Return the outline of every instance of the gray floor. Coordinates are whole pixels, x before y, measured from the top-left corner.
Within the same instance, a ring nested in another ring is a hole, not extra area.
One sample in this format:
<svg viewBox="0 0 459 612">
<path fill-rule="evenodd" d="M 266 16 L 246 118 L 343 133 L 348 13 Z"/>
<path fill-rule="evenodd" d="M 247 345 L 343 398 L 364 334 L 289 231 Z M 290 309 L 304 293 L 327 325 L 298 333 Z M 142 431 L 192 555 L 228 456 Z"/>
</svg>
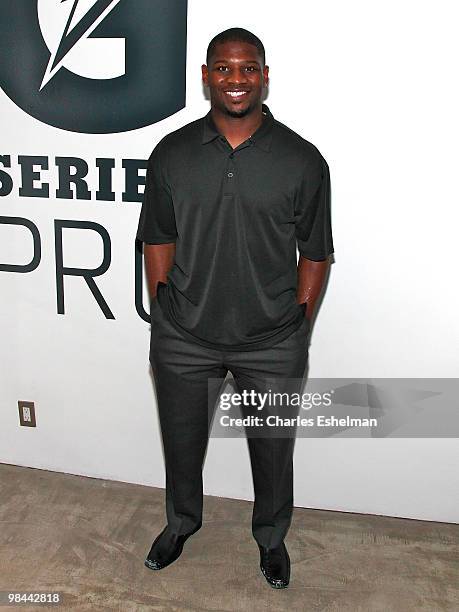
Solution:
<svg viewBox="0 0 459 612">
<path fill-rule="evenodd" d="M 287 543 L 292 563 L 292 577 L 289 589 L 277 591 L 267 585 L 258 568 L 258 550 L 250 532 L 251 503 L 213 497 L 206 497 L 203 528 L 188 541 L 180 560 L 162 571 L 154 572 L 144 567 L 143 562 L 153 540 L 164 524 L 163 490 L 0 464 L 0 590 L 61 591 L 65 602 L 59 610 L 174 611 L 240 611 L 258 609 L 277 611 L 344 611 L 361 612 L 459 611 L 459 526 L 446 524 L 318 510 L 296 509 Z M 20 606 L 24 611 L 44 608 Z"/>
</svg>

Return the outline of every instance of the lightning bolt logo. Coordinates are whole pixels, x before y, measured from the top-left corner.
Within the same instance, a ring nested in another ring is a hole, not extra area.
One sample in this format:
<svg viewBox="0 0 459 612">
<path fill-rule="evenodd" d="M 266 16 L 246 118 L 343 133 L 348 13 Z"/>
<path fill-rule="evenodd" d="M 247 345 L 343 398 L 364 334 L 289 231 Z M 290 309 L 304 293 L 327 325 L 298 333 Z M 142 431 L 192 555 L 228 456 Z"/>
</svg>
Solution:
<svg viewBox="0 0 459 612">
<path fill-rule="evenodd" d="M 40 92 L 60 69 L 66 57 L 79 41 L 89 36 L 95 29 L 109 14 L 121 0 L 97 0 L 91 7 L 72 28 L 70 27 L 78 5 L 79 0 L 73 0 L 73 4 L 61 38 L 55 50 L 51 54 L 40 88 Z M 68 0 L 60 0 L 62 4 Z"/>
</svg>

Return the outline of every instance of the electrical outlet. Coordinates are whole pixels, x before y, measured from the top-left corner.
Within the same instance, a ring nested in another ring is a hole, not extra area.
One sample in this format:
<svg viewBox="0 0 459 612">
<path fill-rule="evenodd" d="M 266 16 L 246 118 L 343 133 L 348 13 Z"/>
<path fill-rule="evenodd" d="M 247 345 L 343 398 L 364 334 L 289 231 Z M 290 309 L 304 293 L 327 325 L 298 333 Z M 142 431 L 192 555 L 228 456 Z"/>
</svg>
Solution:
<svg viewBox="0 0 459 612">
<path fill-rule="evenodd" d="M 35 407 L 34 402 L 26 401 L 18 401 L 19 417 L 21 426 L 36 427 L 35 411 Z"/>
</svg>

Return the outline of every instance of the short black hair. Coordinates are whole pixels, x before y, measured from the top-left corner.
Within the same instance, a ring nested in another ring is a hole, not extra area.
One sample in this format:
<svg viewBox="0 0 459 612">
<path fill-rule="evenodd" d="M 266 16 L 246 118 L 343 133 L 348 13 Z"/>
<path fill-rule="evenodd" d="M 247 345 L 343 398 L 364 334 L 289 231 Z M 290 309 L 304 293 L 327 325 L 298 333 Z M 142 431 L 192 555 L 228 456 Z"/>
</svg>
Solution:
<svg viewBox="0 0 459 612">
<path fill-rule="evenodd" d="M 243 28 L 235 27 L 226 30 L 216 35 L 210 42 L 207 49 L 206 58 L 206 64 L 208 65 L 211 57 L 214 52 L 217 45 L 232 41 L 243 42 L 254 45 L 257 49 L 262 59 L 262 65 L 265 66 L 265 51 L 264 46 L 260 39 L 251 32 Z"/>
</svg>

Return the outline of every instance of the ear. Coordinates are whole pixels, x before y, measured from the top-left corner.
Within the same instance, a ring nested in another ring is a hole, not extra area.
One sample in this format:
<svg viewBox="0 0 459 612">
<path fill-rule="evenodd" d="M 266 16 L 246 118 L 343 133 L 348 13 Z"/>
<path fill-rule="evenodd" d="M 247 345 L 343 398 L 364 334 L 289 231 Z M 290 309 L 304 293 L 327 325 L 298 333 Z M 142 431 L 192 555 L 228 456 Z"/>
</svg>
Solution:
<svg viewBox="0 0 459 612">
<path fill-rule="evenodd" d="M 269 85 L 269 66 L 265 65 L 263 68 L 263 72 L 264 82 L 263 86 L 266 87 Z"/>
<path fill-rule="evenodd" d="M 208 84 L 208 69 L 205 63 L 201 66 L 202 78 L 203 83 L 207 88 Z"/>
</svg>

